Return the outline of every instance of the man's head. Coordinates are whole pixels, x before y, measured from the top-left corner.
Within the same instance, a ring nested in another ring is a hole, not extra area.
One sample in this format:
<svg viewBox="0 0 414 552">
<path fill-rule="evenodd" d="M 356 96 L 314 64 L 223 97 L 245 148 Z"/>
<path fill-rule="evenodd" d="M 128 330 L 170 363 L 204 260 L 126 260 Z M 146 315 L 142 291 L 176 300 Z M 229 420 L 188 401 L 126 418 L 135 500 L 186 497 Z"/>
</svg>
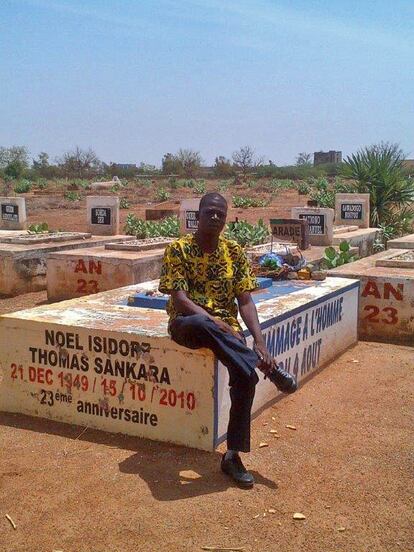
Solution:
<svg viewBox="0 0 414 552">
<path fill-rule="evenodd" d="M 214 192 L 206 194 L 201 198 L 199 208 L 199 222 L 198 231 L 205 234 L 218 235 L 223 229 L 226 222 L 227 212 L 227 201 L 221 194 Z"/>
</svg>

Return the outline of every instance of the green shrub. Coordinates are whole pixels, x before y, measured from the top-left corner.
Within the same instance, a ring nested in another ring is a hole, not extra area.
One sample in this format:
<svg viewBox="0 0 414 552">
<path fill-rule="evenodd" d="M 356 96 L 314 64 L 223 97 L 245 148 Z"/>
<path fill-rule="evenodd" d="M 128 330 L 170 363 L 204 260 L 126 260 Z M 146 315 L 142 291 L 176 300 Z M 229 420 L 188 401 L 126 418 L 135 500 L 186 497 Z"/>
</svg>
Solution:
<svg viewBox="0 0 414 552">
<path fill-rule="evenodd" d="M 163 187 L 161 187 L 156 191 L 155 199 L 159 202 L 167 201 L 170 197 L 170 192 Z"/>
<path fill-rule="evenodd" d="M 323 191 L 313 190 L 310 194 L 310 199 L 316 201 L 318 207 L 327 208 L 335 208 L 335 192 L 331 191 Z"/>
<path fill-rule="evenodd" d="M 131 213 L 128 214 L 124 228 L 125 234 L 136 236 L 137 239 L 142 239 L 156 237 L 178 237 L 180 232 L 180 225 L 178 217 L 169 217 L 161 221 L 144 221 Z"/>
<path fill-rule="evenodd" d="M 326 247 L 324 255 L 322 262 L 322 264 L 325 268 L 330 269 L 334 268 L 353 262 L 358 259 L 358 256 L 352 256 L 350 252 L 350 245 L 347 241 L 342 241 L 339 246 L 339 251 L 337 251 L 332 247 Z"/>
<path fill-rule="evenodd" d="M 175 190 L 179 187 L 178 182 L 176 177 L 173 176 L 168 179 L 168 184 L 171 190 Z"/>
<path fill-rule="evenodd" d="M 193 189 L 193 193 L 201 195 L 206 193 L 206 185 L 204 180 L 197 180 L 195 184 Z"/>
<path fill-rule="evenodd" d="M 81 198 L 80 194 L 74 191 L 66 191 L 64 195 L 65 199 L 66 199 L 73 202 L 75 201 L 79 201 Z"/>
<path fill-rule="evenodd" d="M 273 178 L 269 183 L 270 188 L 275 191 L 291 189 L 295 189 L 295 183 L 290 179 L 279 179 Z"/>
<path fill-rule="evenodd" d="M 299 182 L 296 188 L 299 194 L 302 195 L 307 195 L 310 193 L 311 189 L 309 185 L 305 182 Z"/>
<path fill-rule="evenodd" d="M 115 184 L 114 183 L 110 189 L 110 192 L 114 193 L 118 193 L 119 192 L 121 188 L 121 184 L 117 182 Z"/>
<path fill-rule="evenodd" d="M 32 224 L 28 226 L 28 232 L 31 234 L 39 234 L 46 233 L 50 232 L 48 224 L 45 222 L 41 222 L 43 223 Z"/>
<path fill-rule="evenodd" d="M 14 187 L 15 194 L 16 193 L 27 193 L 31 190 L 32 184 L 29 180 L 25 179 L 22 179 L 18 181 Z"/>
<path fill-rule="evenodd" d="M 233 206 L 237 208 L 244 208 L 255 207 L 262 207 L 266 206 L 268 202 L 265 200 L 240 196 L 233 196 L 232 200 L 233 202 Z"/>
<path fill-rule="evenodd" d="M 224 193 L 227 192 L 230 186 L 232 181 L 230 180 L 221 180 L 218 185 L 218 189 L 220 193 Z"/>
<path fill-rule="evenodd" d="M 195 180 L 191 179 L 179 179 L 177 182 L 177 187 L 179 188 L 183 187 L 186 188 L 190 188 L 190 189 L 194 188 L 195 184 Z"/>
<path fill-rule="evenodd" d="M 47 188 L 48 186 L 48 182 L 46 178 L 38 178 L 35 183 L 35 185 L 37 188 L 42 190 Z"/>
<path fill-rule="evenodd" d="M 151 188 L 152 186 L 152 180 L 147 178 L 143 179 L 138 179 L 135 181 L 137 185 L 147 188 Z"/>
<path fill-rule="evenodd" d="M 259 219 L 258 224 L 250 224 L 245 221 L 234 222 L 227 224 L 225 232 L 226 238 L 234 240 L 244 247 L 245 246 L 251 246 L 258 245 L 267 241 L 269 237 L 269 229 L 262 219 Z"/>
<path fill-rule="evenodd" d="M 120 209 L 127 209 L 131 206 L 126 198 L 121 198 L 120 201 Z"/>
<path fill-rule="evenodd" d="M 398 218 L 405 219 L 414 217 L 414 180 L 405 178 L 404 169 L 404 154 L 397 144 L 381 143 L 360 150 L 346 159 L 342 168 L 342 174 L 346 179 L 355 181 L 358 193 L 370 193 L 371 221 L 371 226 L 376 227 L 380 225 L 393 225 Z"/>
</svg>

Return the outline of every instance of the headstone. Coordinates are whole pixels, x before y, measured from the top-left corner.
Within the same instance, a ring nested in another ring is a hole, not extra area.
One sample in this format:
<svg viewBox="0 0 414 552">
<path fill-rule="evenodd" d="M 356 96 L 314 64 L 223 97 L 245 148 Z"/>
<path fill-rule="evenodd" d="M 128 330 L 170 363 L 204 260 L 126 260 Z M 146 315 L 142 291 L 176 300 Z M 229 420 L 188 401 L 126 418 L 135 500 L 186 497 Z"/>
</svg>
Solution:
<svg viewBox="0 0 414 552">
<path fill-rule="evenodd" d="M 296 218 L 307 221 L 309 226 L 309 240 L 312 245 L 328 245 L 332 244 L 333 236 L 333 230 L 334 210 L 329 208 L 301 207 L 294 207 L 291 212 L 292 218 Z"/>
<path fill-rule="evenodd" d="M 297 244 L 300 249 L 304 250 L 309 248 L 309 225 L 307 221 L 302 219 L 271 219 L 270 222 L 271 232 L 273 237 L 278 243 L 293 242 Z"/>
<path fill-rule="evenodd" d="M 338 193 L 335 196 L 335 221 L 336 225 L 355 225 L 361 228 L 370 228 L 370 194 Z"/>
<path fill-rule="evenodd" d="M 180 208 L 180 233 L 183 234 L 194 233 L 198 229 L 198 225 L 199 207 L 200 199 L 190 199 L 181 201 Z"/>
<path fill-rule="evenodd" d="M 94 235 L 115 235 L 119 234 L 119 198 L 110 196 L 87 196 L 87 215 L 88 231 Z"/>
<path fill-rule="evenodd" d="M 5 230 L 22 230 L 26 229 L 27 220 L 26 213 L 25 198 L 21 197 L 0 197 L 0 229 Z"/>
</svg>

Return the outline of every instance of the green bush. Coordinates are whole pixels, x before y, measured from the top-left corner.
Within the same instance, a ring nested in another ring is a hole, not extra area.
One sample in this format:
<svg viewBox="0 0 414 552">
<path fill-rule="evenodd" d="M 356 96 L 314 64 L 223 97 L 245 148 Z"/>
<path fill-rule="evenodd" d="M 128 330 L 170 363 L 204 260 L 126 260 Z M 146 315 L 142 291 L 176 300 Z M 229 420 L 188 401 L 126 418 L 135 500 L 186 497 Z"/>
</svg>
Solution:
<svg viewBox="0 0 414 552">
<path fill-rule="evenodd" d="M 227 192 L 231 184 L 232 180 L 221 180 L 218 185 L 218 189 L 220 193 L 224 193 Z"/>
<path fill-rule="evenodd" d="M 128 214 L 124 228 L 125 234 L 136 236 L 137 239 L 141 239 L 157 237 L 178 237 L 180 232 L 180 225 L 178 217 L 169 217 L 161 221 L 144 221 L 131 213 Z"/>
<path fill-rule="evenodd" d="M 177 182 L 177 187 L 180 188 L 182 187 L 186 188 L 190 188 L 190 189 L 194 188 L 195 184 L 195 180 L 193 179 L 179 179 Z"/>
<path fill-rule="evenodd" d="M 350 252 L 350 245 L 347 241 L 342 241 L 339 246 L 339 252 L 332 247 L 327 247 L 325 250 L 324 256 L 322 261 L 322 265 L 327 269 L 331 269 L 353 262 L 358 259 L 358 256 L 352 256 Z"/>
<path fill-rule="evenodd" d="M 335 192 L 331 191 L 323 191 L 313 190 L 310 194 L 310 199 L 317 202 L 318 207 L 326 208 L 330 208 L 335 209 Z"/>
<path fill-rule="evenodd" d="M 201 195 L 206 193 L 206 185 L 204 180 L 197 180 L 195 184 L 193 189 L 193 193 Z"/>
<path fill-rule="evenodd" d="M 25 179 L 22 179 L 18 181 L 14 187 L 15 194 L 16 193 L 27 193 L 31 190 L 32 184 L 29 180 Z"/>
<path fill-rule="evenodd" d="M 49 227 L 47 223 L 45 222 L 41 222 L 43 223 L 32 224 L 28 226 L 28 232 L 31 234 L 38 234 L 49 233 Z"/>
<path fill-rule="evenodd" d="M 408 218 L 414 221 L 414 180 L 405 178 L 404 169 L 404 154 L 397 144 L 381 143 L 360 150 L 346 159 L 343 165 L 342 174 L 345 178 L 356 182 L 356 188 L 359 193 L 370 193 L 371 211 L 371 226 L 377 227 L 381 225 L 394 225 L 400 217 L 403 223 Z"/>
<path fill-rule="evenodd" d="M 48 182 L 46 178 L 39 178 L 35 181 L 35 185 L 37 188 L 42 190 L 47 188 L 48 186 Z"/>
<path fill-rule="evenodd" d="M 156 191 L 155 199 L 159 202 L 167 201 L 170 197 L 170 192 L 163 187 L 161 187 Z"/>
<path fill-rule="evenodd" d="M 299 194 L 302 195 L 307 195 L 310 193 L 311 189 L 311 187 L 307 183 L 302 181 L 298 183 L 296 188 Z"/>
<path fill-rule="evenodd" d="M 66 199 L 73 202 L 75 201 L 79 201 L 81 198 L 80 194 L 74 191 L 66 191 L 64 195 L 65 199 Z"/>
<path fill-rule="evenodd" d="M 237 208 L 241 208 L 245 209 L 251 207 L 262 207 L 266 206 L 268 202 L 265 200 L 240 196 L 233 196 L 232 200 L 233 202 L 233 206 Z"/>
<path fill-rule="evenodd" d="M 270 188 L 274 191 L 284 190 L 291 189 L 295 189 L 295 183 L 290 179 L 279 179 L 273 178 L 269 183 Z"/>
<path fill-rule="evenodd" d="M 259 219 L 258 224 L 250 224 L 245 221 L 234 222 L 227 224 L 225 232 L 226 238 L 234 240 L 244 247 L 245 246 L 251 246 L 258 245 L 267 241 L 269 237 L 269 229 L 262 219 Z"/>
<path fill-rule="evenodd" d="M 129 200 L 128 202 L 127 198 L 121 198 L 120 201 L 120 209 L 127 209 L 130 207 Z"/>
<path fill-rule="evenodd" d="M 168 184 L 171 190 L 176 190 L 179 186 L 178 187 L 178 182 L 176 177 L 173 176 L 168 179 Z"/>
</svg>

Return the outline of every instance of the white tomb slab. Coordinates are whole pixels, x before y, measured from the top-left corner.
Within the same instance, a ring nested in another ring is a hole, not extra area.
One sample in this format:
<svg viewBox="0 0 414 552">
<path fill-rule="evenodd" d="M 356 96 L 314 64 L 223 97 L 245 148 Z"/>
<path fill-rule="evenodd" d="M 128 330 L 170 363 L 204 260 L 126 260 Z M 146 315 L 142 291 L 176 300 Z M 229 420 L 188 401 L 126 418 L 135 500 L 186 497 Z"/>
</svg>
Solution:
<svg viewBox="0 0 414 552">
<path fill-rule="evenodd" d="M 5 315 L 0 318 L 0 411 L 15 412 L 112 432 L 174 443 L 211 451 L 226 437 L 229 403 L 227 371 L 208 349 L 191 350 L 178 345 L 169 338 L 167 330 L 167 315 L 164 310 L 133 307 L 127 305 L 128 297 L 137 289 L 137 285 Z M 255 297 L 260 323 L 270 349 L 290 372 L 295 373 L 302 384 L 310 374 L 322 367 L 357 342 L 358 282 L 342 278 L 329 278 L 321 283 L 283 282 L 278 291 L 285 286 L 284 293 L 274 295 L 274 290 L 259 290 Z M 254 416 L 280 396 L 275 387 L 260 377 L 253 409 Z M 141 290 L 154 287 L 154 282 L 139 286 Z M 245 328 L 248 343 L 252 339 Z"/>
</svg>

